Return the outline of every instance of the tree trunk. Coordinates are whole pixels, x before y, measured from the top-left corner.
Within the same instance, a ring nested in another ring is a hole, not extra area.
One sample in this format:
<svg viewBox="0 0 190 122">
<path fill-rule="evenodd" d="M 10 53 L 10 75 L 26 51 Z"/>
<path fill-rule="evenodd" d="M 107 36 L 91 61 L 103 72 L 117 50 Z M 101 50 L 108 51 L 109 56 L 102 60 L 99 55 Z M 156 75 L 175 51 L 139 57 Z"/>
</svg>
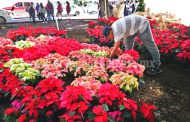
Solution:
<svg viewBox="0 0 190 122">
<path fill-rule="evenodd" d="M 124 1 L 127 1 L 125 0 L 117 0 L 116 5 L 113 6 L 113 9 L 112 13 L 114 17 L 120 18 L 124 16 L 124 12 L 125 6 Z"/>
<path fill-rule="evenodd" d="M 100 8 L 100 14 L 99 12 L 100 17 L 107 17 L 111 16 L 111 12 L 109 6 L 108 0 L 99 0 Z M 107 10 L 105 12 L 105 8 L 106 6 Z M 105 7 L 105 1 L 107 3 Z M 107 13 L 106 14 L 106 12 L 107 12 Z"/>
</svg>

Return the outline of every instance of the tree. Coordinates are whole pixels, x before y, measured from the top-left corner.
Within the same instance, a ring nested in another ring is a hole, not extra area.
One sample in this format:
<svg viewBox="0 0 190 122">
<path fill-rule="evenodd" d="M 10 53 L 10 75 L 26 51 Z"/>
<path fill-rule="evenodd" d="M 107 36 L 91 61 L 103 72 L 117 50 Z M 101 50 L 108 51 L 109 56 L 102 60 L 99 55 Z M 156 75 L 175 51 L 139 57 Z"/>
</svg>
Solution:
<svg viewBox="0 0 190 122">
<path fill-rule="evenodd" d="M 99 0 L 99 4 L 100 4 L 100 17 L 108 17 L 111 16 L 111 12 L 109 7 L 109 3 L 108 0 Z M 107 8 L 107 10 L 105 11 L 105 8 Z M 106 3 L 106 4 L 105 4 Z M 106 13 L 107 12 L 107 13 Z"/>
<path fill-rule="evenodd" d="M 79 0 L 74 0 L 74 4 L 78 4 L 79 2 Z"/>
<path fill-rule="evenodd" d="M 144 0 L 139 0 L 139 5 L 137 11 L 139 11 L 144 12 L 145 10 L 145 5 Z"/>
</svg>

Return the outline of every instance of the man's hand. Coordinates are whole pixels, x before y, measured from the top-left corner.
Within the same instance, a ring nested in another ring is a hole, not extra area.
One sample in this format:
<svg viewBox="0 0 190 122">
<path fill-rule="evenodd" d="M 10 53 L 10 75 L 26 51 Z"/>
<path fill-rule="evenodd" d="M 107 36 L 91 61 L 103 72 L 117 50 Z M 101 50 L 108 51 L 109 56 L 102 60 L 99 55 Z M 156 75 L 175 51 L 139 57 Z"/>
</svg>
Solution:
<svg viewBox="0 0 190 122">
<path fill-rule="evenodd" d="M 123 53 L 122 49 L 120 48 L 118 48 L 117 53 L 117 55 L 122 55 Z"/>
<path fill-rule="evenodd" d="M 111 58 L 113 58 L 114 54 L 113 56 L 113 51 L 112 51 L 109 56 Z"/>
<path fill-rule="evenodd" d="M 116 42 L 115 43 L 113 49 L 110 54 L 110 58 L 112 58 L 117 52 L 118 54 L 118 49 L 120 45 L 120 41 Z"/>
<path fill-rule="evenodd" d="M 118 56 L 123 54 L 123 51 L 119 48 L 115 54 L 113 53 L 113 50 L 111 52 L 109 56 L 110 58 L 113 58 L 115 55 L 118 55 Z M 112 48 L 113 49 L 113 48 Z"/>
</svg>

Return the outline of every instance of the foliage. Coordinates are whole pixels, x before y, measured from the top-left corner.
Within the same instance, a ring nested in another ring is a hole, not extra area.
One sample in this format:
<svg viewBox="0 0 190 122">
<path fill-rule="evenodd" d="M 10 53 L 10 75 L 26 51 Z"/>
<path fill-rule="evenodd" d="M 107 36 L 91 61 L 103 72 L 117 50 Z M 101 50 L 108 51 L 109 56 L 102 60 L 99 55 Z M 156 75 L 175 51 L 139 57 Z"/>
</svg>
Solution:
<svg viewBox="0 0 190 122">
<path fill-rule="evenodd" d="M 10 61 L 4 64 L 4 67 L 6 67 L 10 68 L 11 71 L 22 80 L 28 82 L 33 82 L 31 83 L 35 82 L 35 79 L 40 76 L 40 72 L 37 70 L 31 67 L 30 64 L 26 63 L 21 59 L 11 59 Z"/>
<path fill-rule="evenodd" d="M 16 47 L 20 49 L 28 48 L 34 46 L 36 44 L 34 43 L 29 41 L 25 41 L 21 40 L 22 41 L 17 41 L 15 44 Z"/>
<path fill-rule="evenodd" d="M 9 30 L 6 36 L 8 38 L 12 40 L 13 40 L 13 42 L 19 41 L 22 40 L 26 40 L 26 38 L 31 36 L 36 37 L 37 37 L 42 34 L 44 35 L 59 36 L 64 37 L 66 36 L 66 32 L 63 30 L 58 30 L 54 27 L 45 27 L 47 28 L 39 27 L 35 28 L 31 26 L 26 28 L 27 27 L 20 26 L 22 27 L 20 27 L 16 30 Z"/>
<path fill-rule="evenodd" d="M 145 4 L 144 0 L 139 0 L 139 5 L 137 9 L 137 11 L 139 11 L 144 12 L 145 10 Z"/>
<path fill-rule="evenodd" d="M 104 47 L 94 44 L 82 44 L 74 40 L 59 37 L 55 37 L 40 35 L 41 36 L 25 38 L 27 41 L 22 41 L 20 46 L 19 42 L 14 43 L 10 43 L 10 40 L 5 39 L 2 45 L 4 45 L 0 50 L 2 59 L 0 59 L 2 63 L 0 66 L 0 97 L 10 96 L 11 97 L 6 97 L 10 103 L 10 105 L 5 112 L 5 120 L 8 121 L 28 122 L 43 121 L 57 121 L 56 119 L 62 118 L 68 121 L 121 121 L 131 120 L 136 121 L 137 119 L 154 120 L 154 115 L 153 111 L 157 109 L 154 106 L 136 102 L 125 95 L 126 91 L 132 92 L 138 88 L 138 79 L 143 76 L 144 67 L 136 62 L 139 57 L 137 52 L 133 51 L 123 53 L 121 50 L 121 54 L 116 60 L 109 59 L 110 52 L 112 51 L 112 48 Z M 119 82 L 117 74 L 125 71 L 123 78 Z M 27 48 L 18 49 L 15 45 L 19 45 L 19 47 L 27 47 Z M 28 41 L 33 44 L 28 46 Z"/>
<path fill-rule="evenodd" d="M 177 60 L 184 63 L 190 63 L 190 51 L 189 46 L 190 42 L 189 28 L 190 27 L 180 24 L 173 23 L 169 24 L 168 23 L 167 29 L 163 30 L 159 30 L 158 23 L 156 20 L 149 20 L 149 22 L 151 26 L 153 35 L 155 42 L 158 47 L 161 54 L 161 57 L 162 55 L 164 59 L 165 57 L 163 56 L 172 57 L 171 61 L 172 60 Z M 91 41 L 93 43 L 100 45 L 111 47 L 113 46 L 114 42 L 113 36 L 107 37 L 105 41 L 103 38 L 102 31 L 104 25 L 108 25 L 110 26 L 113 22 L 117 20 L 116 18 L 110 18 L 106 19 L 104 18 L 100 18 L 96 21 L 98 22 L 90 22 L 89 24 L 89 28 L 86 29 L 87 34 L 88 34 Z M 141 41 L 140 38 L 136 38 L 135 41 L 135 49 L 144 54 L 145 54 L 149 53 L 147 52 L 145 47 Z M 123 49 L 122 47 L 121 45 L 121 49 Z M 133 53 L 134 55 L 135 57 L 135 53 Z"/>
</svg>

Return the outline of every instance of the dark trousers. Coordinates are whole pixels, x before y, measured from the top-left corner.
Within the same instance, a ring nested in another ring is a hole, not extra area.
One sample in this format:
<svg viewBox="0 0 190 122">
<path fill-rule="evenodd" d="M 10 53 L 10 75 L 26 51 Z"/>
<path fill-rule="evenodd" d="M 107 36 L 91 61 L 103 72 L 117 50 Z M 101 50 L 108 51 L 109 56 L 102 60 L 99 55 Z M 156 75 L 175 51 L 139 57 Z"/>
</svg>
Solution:
<svg viewBox="0 0 190 122">
<path fill-rule="evenodd" d="M 35 13 L 30 13 L 30 17 L 31 17 L 33 22 L 35 22 Z"/>
<path fill-rule="evenodd" d="M 145 30 L 143 31 L 145 32 L 140 33 L 139 31 L 135 34 L 128 37 L 124 40 L 124 44 L 127 51 L 128 50 L 133 49 L 134 45 L 134 40 L 136 36 L 139 36 L 141 40 L 150 53 L 153 59 L 154 64 L 158 65 L 162 64 L 160 62 L 160 54 L 157 46 L 154 41 L 154 40 L 151 30 L 151 29 L 149 22 Z"/>
<path fill-rule="evenodd" d="M 40 20 L 45 21 L 46 21 L 46 19 L 44 13 L 39 13 L 39 16 Z"/>
</svg>

